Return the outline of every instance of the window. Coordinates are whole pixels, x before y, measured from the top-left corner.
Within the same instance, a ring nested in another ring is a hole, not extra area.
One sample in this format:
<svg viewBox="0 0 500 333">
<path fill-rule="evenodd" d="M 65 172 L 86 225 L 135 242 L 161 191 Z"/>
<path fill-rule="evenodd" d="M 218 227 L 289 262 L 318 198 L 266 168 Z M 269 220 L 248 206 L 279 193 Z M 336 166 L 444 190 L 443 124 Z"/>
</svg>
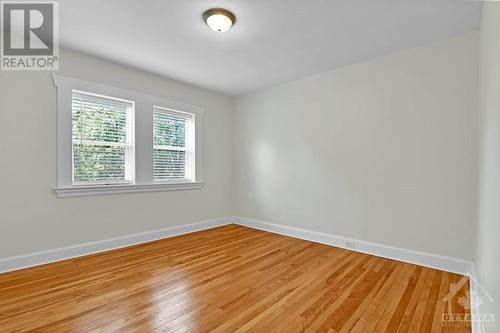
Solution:
<svg viewBox="0 0 500 333">
<path fill-rule="evenodd" d="M 194 118 L 192 114 L 185 113 L 158 107 L 154 107 L 153 116 L 153 155 L 154 177 L 154 181 L 178 181 L 193 180 L 194 174 Z"/>
<path fill-rule="evenodd" d="M 54 190 L 58 197 L 79 196 L 139 192 L 148 192 L 199 189 L 203 187 L 201 161 L 201 135 L 203 110 L 201 108 L 133 91 L 63 76 L 56 74 L 52 74 L 57 91 L 57 186 Z"/>
<path fill-rule="evenodd" d="M 104 97 L 82 92 L 73 91 L 72 98 L 72 136 L 73 158 L 73 185 L 124 183 L 131 183 L 134 179 L 133 167 L 134 162 L 132 114 L 133 110 L 133 103 Z"/>
</svg>

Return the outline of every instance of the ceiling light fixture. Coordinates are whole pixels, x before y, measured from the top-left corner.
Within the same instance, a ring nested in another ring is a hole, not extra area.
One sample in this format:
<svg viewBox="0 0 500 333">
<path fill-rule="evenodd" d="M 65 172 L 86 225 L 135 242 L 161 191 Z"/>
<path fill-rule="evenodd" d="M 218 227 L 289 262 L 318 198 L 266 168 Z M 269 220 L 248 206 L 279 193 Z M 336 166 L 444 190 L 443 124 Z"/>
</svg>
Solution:
<svg viewBox="0 0 500 333">
<path fill-rule="evenodd" d="M 231 12 L 225 9 L 219 8 L 213 8 L 206 11 L 203 15 L 203 17 L 207 25 L 213 30 L 220 33 L 224 32 L 230 29 L 233 24 L 235 23 L 236 19 L 235 15 Z"/>
</svg>

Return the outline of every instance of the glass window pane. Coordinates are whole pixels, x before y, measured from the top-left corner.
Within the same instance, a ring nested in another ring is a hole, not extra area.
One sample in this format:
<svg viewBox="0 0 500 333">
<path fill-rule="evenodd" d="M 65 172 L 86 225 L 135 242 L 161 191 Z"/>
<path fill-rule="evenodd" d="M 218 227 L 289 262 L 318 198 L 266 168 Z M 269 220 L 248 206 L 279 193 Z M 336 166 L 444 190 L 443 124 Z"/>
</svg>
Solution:
<svg viewBox="0 0 500 333">
<path fill-rule="evenodd" d="M 165 150 L 159 149 L 154 149 L 154 180 L 181 179 L 185 179 L 185 164 L 186 152 L 182 151 Z"/>
<path fill-rule="evenodd" d="M 125 180 L 125 147 L 119 147 L 95 145 L 91 145 L 73 144 L 74 160 L 74 182 L 96 182 L 117 181 L 121 181 Z"/>
</svg>

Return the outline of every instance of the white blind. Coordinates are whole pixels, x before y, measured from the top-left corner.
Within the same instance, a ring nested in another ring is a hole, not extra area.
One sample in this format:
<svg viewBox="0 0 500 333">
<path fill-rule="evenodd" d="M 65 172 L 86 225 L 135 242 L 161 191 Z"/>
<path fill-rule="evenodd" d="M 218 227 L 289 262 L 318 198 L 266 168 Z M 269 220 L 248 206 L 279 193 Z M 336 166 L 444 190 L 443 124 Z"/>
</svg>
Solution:
<svg viewBox="0 0 500 333">
<path fill-rule="evenodd" d="M 175 180 L 190 179 L 191 160 L 193 160 L 189 134 L 192 124 L 190 115 L 183 116 L 182 114 L 170 113 L 161 109 L 155 108 L 153 115 L 154 133 L 154 149 L 153 153 L 154 173 L 154 180 Z"/>
<path fill-rule="evenodd" d="M 131 143 L 130 108 L 132 104 L 78 92 L 73 92 L 72 101 L 72 126 L 73 148 L 73 182 L 82 184 L 126 182 L 131 181 L 130 163 L 131 159 Z"/>
</svg>

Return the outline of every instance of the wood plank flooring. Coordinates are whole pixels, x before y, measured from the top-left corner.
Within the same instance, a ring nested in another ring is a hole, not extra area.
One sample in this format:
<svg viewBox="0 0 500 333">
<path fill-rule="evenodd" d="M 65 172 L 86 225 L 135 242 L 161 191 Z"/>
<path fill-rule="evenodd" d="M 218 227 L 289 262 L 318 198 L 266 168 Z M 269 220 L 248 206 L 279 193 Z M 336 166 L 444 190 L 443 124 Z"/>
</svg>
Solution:
<svg viewBox="0 0 500 333">
<path fill-rule="evenodd" d="M 17 271 L 0 275 L 0 332 L 262 332 L 470 332 L 469 322 L 442 323 L 442 315 L 448 313 L 469 315 L 467 303 L 469 282 L 458 275 L 354 252 L 235 225 L 221 227 L 104 253 Z M 442 301 L 449 292 L 451 284 L 458 284 L 460 289 L 449 302 Z"/>
</svg>

